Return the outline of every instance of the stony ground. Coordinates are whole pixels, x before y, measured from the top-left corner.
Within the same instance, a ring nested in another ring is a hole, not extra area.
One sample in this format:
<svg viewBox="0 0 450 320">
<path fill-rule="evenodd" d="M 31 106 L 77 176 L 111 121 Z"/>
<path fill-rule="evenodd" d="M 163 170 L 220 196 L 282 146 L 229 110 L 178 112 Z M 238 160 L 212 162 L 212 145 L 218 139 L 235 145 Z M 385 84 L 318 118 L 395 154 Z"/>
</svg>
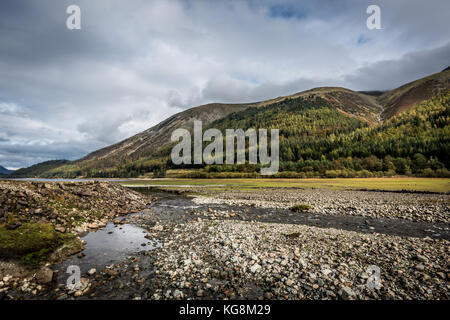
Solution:
<svg viewBox="0 0 450 320">
<path fill-rule="evenodd" d="M 0 236 L 6 238 L 11 234 L 20 234 L 22 229 L 29 230 L 37 230 L 37 234 L 24 235 L 23 239 L 31 243 L 16 243 L 16 248 L 7 247 L 4 243 L 0 243 L 0 299 L 8 296 L 9 291 L 15 291 L 15 295 L 8 298 L 20 297 L 28 294 L 35 296 L 46 292 L 49 286 L 56 277 L 50 265 L 60 262 L 69 256 L 83 250 L 83 243 L 78 236 L 105 226 L 107 222 L 123 215 L 144 210 L 152 200 L 147 197 L 117 184 L 93 182 L 53 182 L 43 183 L 39 182 L 7 181 L 0 181 Z M 23 264 L 21 256 L 25 254 L 40 254 L 42 248 L 33 246 L 33 241 L 41 241 L 43 237 L 39 233 L 41 229 L 46 230 L 48 225 L 52 232 L 47 240 L 50 244 L 54 234 L 67 235 L 71 240 L 45 255 L 45 259 L 38 268 Z M 26 252 L 27 248 L 36 248 L 37 252 Z"/>
<path fill-rule="evenodd" d="M 286 219 L 278 223 L 263 221 L 252 209 L 263 207 L 285 209 L 287 217 L 293 217 L 293 213 L 286 209 L 295 204 L 303 203 L 313 206 L 312 212 L 295 214 L 356 218 L 363 216 L 391 221 L 404 220 L 411 224 L 439 223 L 448 230 L 449 195 L 319 190 L 276 190 L 229 191 L 204 191 L 191 202 L 185 199 L 173 208 L 161 199 L 155 199 L 150 207 L 141 213 L 128 216 L 121 222 L 135 224 L 147 230 L 149 237 L 157 239 L 163 244 L 158 249 L 131 254 L 125 260 L 98 270 L 84 270 L 81 290 L 67 290 L 61 285 L 43 281 L 50 268 L 31 278 L 5 276 L 0 283 L 0 294 L 7 298 L 60 299 L 446 299 L 450 299 L 450 245 L 444 236 L 399 236 L 367 228 L 357 233 L 331 225 L 319 227 L 299 223 L 293 224 Z M 380 278 L 372 275 L 373 270 L 379 270 Z"/>
<path fill-rule="evenodd" d="M 198 197 L 196 203 L 226 203 L 230 205 L 236 205 L 275 208 L 288 208 L 297 204 L 308 204 L 313 208 L 310 212 L 329 215 L 351 215 L 368 217 L 406 219 L 412 221 L 435 222 L 450 223 L 450 196 L 445 194 L 410 193 L 365 191 L 345 191 L 321 189 L 262 189 L 257 192 L 253 191 L 239 190 L 235 191 L 231 190 L 216 192 L 201 190 L 195 190 L 208 196 L 206 197 Z"/>
<path fill-rule="evenodd" d="M 202 221 L 189 223 L 171 232 L 172 237 L 166 241 L 162 249 L 155 251 L 156 290 L 152 298 L 158 299 L 177 298 L 203 298 L 302 299 L 448 299 L 450 291 L 448 279 L 449 247 L 446 240 L 403 238 L 376 234 L 368 235 L 331 229 L 327 230 L 312 227 L 235 221 Z M 369 267 L 374 265 L 380 268 L 381 281 L 378 289 L 368 289 Z"/>
<path fill-rule="evenodd" d="M 420 224 L 425 220 L 448 221 L 449 196 L 433 194 L 412 194 L 348 191 L 314 190 L 292 190 L 226 191 L 208 191 L 194 198 L 193 202 L 204 206 L 185 209 L 185 214 L 172 221 L 160 211 L 149 209 L 137 221 L 143 226 L 149 226 L 149 221 L 156 224 L 148 229 L 165 243 L 162 248 L 153 252 L 155 264 L 154 299 L 206 298 L 235 299 L 450 299 L 450 249 L 448 240 L 425 237 L 402 237 L 374 232 L 359 232 L 284 223 L 263 223 L 264 216 L 256 216 L 250 221 L 241 220 L 251 214 L 253 207 L 286 208 L 299 203 L 306 203 L 314 207 L 310 212 L 296 215 L 312 215 L 316 213 L 351 217 L 357 214 L 389 218 L 413 220 L 410 224 Z M 373 288 L 370 267 L 380 269 L 380 282 Z M 211 206 L 225 203 L 235 210 L 218 210 Z M 282 221 L 292 221 L 293 213 L 286 210 L 287 219 Z"/>
<path fill-rule="evenodd" d="M 145 209 L 150 200 L 138 193 L 114 183 L 85 182 L 49 182 L 45 183 L 39 182 L 11 181 L 0 181 L 0 226 L 3 225 L 7 228 L 12 229 L 19 227 L 23 222 L 30 222 L 49 223 L 55 226 L 56 230 L 62 232 L 73 232 L 77 234 L 92 229 L 96 229 L 115 217 Z"/>
</svg>

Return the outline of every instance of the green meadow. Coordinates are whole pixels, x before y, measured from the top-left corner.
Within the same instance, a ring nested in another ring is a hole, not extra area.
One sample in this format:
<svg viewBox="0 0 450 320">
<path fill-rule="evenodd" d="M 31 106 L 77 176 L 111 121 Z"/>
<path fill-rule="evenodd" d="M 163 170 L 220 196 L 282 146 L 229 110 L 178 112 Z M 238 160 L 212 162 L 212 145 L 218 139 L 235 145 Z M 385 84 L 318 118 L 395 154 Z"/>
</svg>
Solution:
<svg viewBox="0 0 450 320">
<path fill-rule="evenodd" d="M 142 185 L 146 185 L 166 187 L 192 186 L 199 187 L 205 187 L 217 189 L 223 189 L 237 188 L 242 189 L 265 188 L 320 188 L 340 190 L 377 190 L 398 191 L 402 190 L 413 191 L 421 191 L 446 193 L 450 192 L 450 179 L 446 178 L 427 178 L 405 177 L 393 177 L 391 178 L 343 178 L 327 179 L 323 178 L 309 179 L 139 179 L 119 182 L 122 184 L 135 186 Z"/>
</svg>

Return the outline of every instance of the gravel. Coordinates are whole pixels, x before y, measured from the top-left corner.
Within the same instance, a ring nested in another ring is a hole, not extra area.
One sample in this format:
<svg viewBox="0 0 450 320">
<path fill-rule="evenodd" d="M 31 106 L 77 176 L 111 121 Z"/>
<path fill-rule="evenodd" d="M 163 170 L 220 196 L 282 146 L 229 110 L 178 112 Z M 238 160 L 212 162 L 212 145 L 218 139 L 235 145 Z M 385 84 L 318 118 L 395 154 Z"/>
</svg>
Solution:
<svg viewBox="0 0 450 320">
<path fill-rule="evenodd" d="M 241 190 L 237 191 L 223 191 L 219 193 L 208 191 L 202 191 L 207 196 L 199 196 L 194 201 L 199 204 L 217 204 L 222 203 L 230 205 L 250 206 L 270 208 L 289 208 L 297 204 L 306 204 L 314 207 L 310 212 L 314 213 L 332 215 L 345 215 L 384 218 L 405 219 L 413 221 L 450 223 L 450 196 L 446 194 L 438 194 L 362 191 L 347 191 L 320 189 L 261 189 L 257 191 Z"/>
<path fill-rule="evenodd" d="M 449 225 L 449 195 L 352 191 L 308 190 L 263 189 L 251 191 L 208 191 L 193 200 L 202 206 L 173 209 L 167 206 L 157 207 L 158 201 L 141 213 L 128 216 L 119 223 L 132 223 L 144 228 L 151 238 L 158 240 L 162 245 L 156 249 L 134 253 L 121 262 L 101 269 L 84 270 L 81 289 L 69 290 L 58 284 L 49 285 L 36 283 L 36 274 L 29 277 L 0 274 L 0 298 L 13 299 L 21 297 L 47 299 L 260 299 L 450 299 L 450 242 L 444 238 L 401 236 L 370 231 L 354 231 L 333 227 L 317 227 L 312 225 L 237 219 L 241 213 L 228 210 L 203 209 L 209 205 L 224 204 L 243 207 L 243 211 L 255 207 L 285 208 L 301 203 L 313 206 L 311 213 L 334 216 L 361 216 L 407 220 L 412 223 L 437 222 Z M 43 276 L 44 282 L 50 279 L 51 266 L 47 265 Z M 137 196 L 137 204 L 129 203 L 138 207 L 145 203 Z"/>
<path fill-rule="evenodd" d="M 260 223 L 240 221 L 187 222 L 167 239 L 161 249 L 154 252 L 156 274 L 154 280 L 155 286 L 154 299 L 180 299 L 179 291 L 187 298 L 208 298 L 231 299 L 235 298 L 264 299 L 448 299 L 450 286 L 448 281 L 449 243 L 445 240 L 409 238 L 377 234 L 369 235 L 333 229 L 323 229 L 306 226 Z M 367 271 L 370 266 L 380 267 L 380 286 L 370 290 L 367 285 L 369 277 Z"/>
</svg>

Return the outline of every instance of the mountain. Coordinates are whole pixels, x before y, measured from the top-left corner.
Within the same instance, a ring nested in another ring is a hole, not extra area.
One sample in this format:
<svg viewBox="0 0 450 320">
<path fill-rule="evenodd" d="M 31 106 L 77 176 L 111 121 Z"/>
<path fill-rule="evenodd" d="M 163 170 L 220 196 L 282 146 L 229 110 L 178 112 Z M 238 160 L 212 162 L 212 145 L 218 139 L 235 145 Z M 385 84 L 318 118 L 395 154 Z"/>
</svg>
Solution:
<svg viewBox="0 0 450 320">
<path fill-rule="evenodd" d="M 339 112 L 327 102 L 319 98 L 314 100 L 298 98 L 275 105 L 263 108 L 249 108 L 241 112 L 229 115 L 212 123 L 212 127 L 217 128 L 224 132 L 226 128 L 280 128 L 280 154 L 281 168 L 287 171 L 294 169 L 301 170 L 307 165 L 305 159 L 317 160 L 316 165 L 320 165 L 324 170 L 343 169 L 357 169 L 359 165 L 369 167 L 370 171 L 382 171 L 382 160 L 388 157 L 408 159 L 419 157 L 424 160 L 425 164 L 432 158 L 444 162 L 440 168 L 450 164 L 447 155 L 450 148 L 450 93 L 438 95 L 413 107 L 409 110 L 387 120 L 373 127 L 360 119 L 349 117 Z M 406 173 L 407 169 L 398 168 L 397 172 Z M 414 171 L 414 162 L 407 165 Z M 372 166 L 364 163 L 368 161 L 373 162 Z M 353 163 L 345 163 L 350 157 Z"/>
<path fill-rule="evenodd" d="M 374 98 L 357 92 L 342 88 L 333 88 L 318 88 L 306 91 L 286 97 L 282 97 L 260 102 L 245 104 L 222 104 L 214 103 L 192 108 L 174 115 L 155 126 L 145 131 L 125 140 L 94 152 L 81 159 L 81 161 L 99 160 L 112 161 L 122 158 L 127 158 L 136 159 L 140 157 L 150 156 L 159 148 L 167 144 L 170 140 L 171 132 L 178 128 L 192 129 L 194 120 L 201 120 L 205 126 L 232 113 L 241 111 L 251 107 L 259 107 L 272 105 L 280 102 L 299 97 L 321 97 L 332 104 L 341 112 L 371 123 L 375 123 L 378 115 L 382 108 Z"/>
<path fill-rule="evenodd" d="M 426 158 L 428 168 L 435 170 L 449 168 L 446 149 L 448 144 L 447 136 L 443 135 L 448 128 L 447 99 L 429 102 L 433 107 L 415 110 L 413 115 L 409 114 L 407 118 L 401 118 L 403 125 L 399 126 L 395 125 L 399 115 L 411 110 L 420 103 L 449 91 L 450 70 L 444 71 L 412 82 L 387 92 L 372 91 L 356 92 L 345 88 L 333 87 L 316 88 L 291 95 L 254 103 L 236 104 L 223 104 L 215 103 L 192 108 L 174 115 L 155 126 L 123 141 L 91 153 L 78 161 L 35 165 L 31 171 L 20 170 L 12 176 L 31 174 L 46 177 L 66 177 L 87 176 L 110 177 L 132 177 L 162 168 L 170 168 L 169 156 L 171 147 L 170 136 L 174 129 L 181 128 L 192 129 L 194 120 L 202 120 L 204 128 L 211 126 L 224 130 L 226 128 L 280 128 L 281 140 L 280 151 L 282 166 L 285 170 L 304 170 L 287 164 L 291 162 L 301 163 L 309 161 L 304 171 L 324 173 L 339 168 L 358 171 L 369 168 L 371 172 L 380 171 L 380 165 L 366 164 L 376 158 L 378 163 L 387 156 L 395 158 L 404 159 L 407 163 L 406 167 L 397 160 L 398 172 L 407 172 L 414 167 L 412 160 L 417 154 Z M 434 108 L 439 108 L 439 115 L 444 121 L 435 118 L 425 113 Z M 417 126 L 417 118 L 427 122 L 432 128 Z M 235 167 L 229 167 L 225 170 L 242 170 Z M 407 136 L 414 131 L 414 137 Z M 403 129 L 408 127 L 410 132 Z"/>
<path fill-rule="evenodd" d="M 5 175 L 13 172 L 13 170 L 9 170 L 2 166 L 0 166 L 0 175 Z"/>
<path fill-rule="evenodd" d="M 26 168 L 22 168 L 10 173 L 8 177 L 19 178 L 25 178 L 38 177 L 53 169 L 60 167 L 63 165 L 70 163 L 70 161 L 68 160 L 50 160 L 52 161 L 48 161 L 36 164 Z"/>
<path fill-rule="evenodd" d="M 385 107 L 380 117 L 384 120 L 409 109 L 414 105 L 426 100 L 433 96 L 437 95 L 440 93 L 450 90 L 450 71 L 448 68 L 440 72 L 429 76 L 409 83 L 393 90 L 387 92 L 378 97 L 378 101 Z"/>
<path fill-rule="evenodd" d="M 201 120 L 204 124 L 208 124 L 215 120 L 219 119 L 233 112 L 241 111 L 251 106 L 257 106 L 257 103 L 249 104 L 225 104 L 213 103 L 189 109 L 174 115 L 163 121 L 157 125 L 123 141 L 91 153 L 82 159 L 81 162 L 96 160 L 113 161 L 122 158 L 129 158 L 136 159 L 143 156 L 149 156 L 156 150 L 170 141 L 171 132 L 178 128 L 192 129 L 194 120 Z"/>
</svg>

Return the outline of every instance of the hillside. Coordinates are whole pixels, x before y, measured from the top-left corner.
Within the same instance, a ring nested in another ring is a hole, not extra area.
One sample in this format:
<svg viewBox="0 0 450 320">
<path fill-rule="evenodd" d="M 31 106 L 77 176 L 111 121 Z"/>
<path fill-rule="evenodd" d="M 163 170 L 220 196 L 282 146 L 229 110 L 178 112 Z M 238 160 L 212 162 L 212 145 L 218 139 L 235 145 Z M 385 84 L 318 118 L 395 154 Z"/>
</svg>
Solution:
<svg viewBox="0 0 450 320">
<path fill-rule="evenodd" d="M 16 178 L 39 177 L 52 169 L 57 168 L 65 164 L 70 163 L 70 161 L 68 160 L 52 160 L 50 161 L 42 162 L 26 168 L 22 168 L 13 172 L 12 173 L 7 176 L 9 177 Z"/>
<path fill-rule="evenodd" d="M 0 175 L 4 175 L 14 172 L 11 170 L 9 170 L 2 166 L 0 166 Z"/>
<path fill-rule="evenodd" d="M 440 72 L 429 76 L 409 83 L 387 92 L 378 97 L 379 103 L 385 107 L 381 115 L 382 120 L 388 119 L 404 111 L 408 110 L 413 106 L 434 96 L 447 91 L 450 90 L 450 71 L 448 68 Z"/>
<path fill-rule="evenodd" d="M 80 161 L 99 160 L 105 161 L 123 158 L 128 158 L 135 159 L 151 155 L 156 150 L 170 142 L 170 136 L 172 131 L 178 128 L 192 129 L 194 120 L 201 120 L 205 126 L 234 112 L 238 112 L 246 109 L 250 107 L 260 107 L 273 105 L 286 100 L 299 97 L 321 97 L 330 103 L 339 111 L 347 115 L 352 116 L 371 123 L 375 123 L 378 115 L 381 111 L 381 107 L 374 98 L 366 95 L 343 88 L 317 88 L 292 95 L 255 103 L 243 104 L 221 104 L 215 103 L 192 108 L 174 115 L 155 126 L 132 137 L 118 143 L 91 153 Z"/>
<path fill-rule="evenodd" d="M 381 107 L 372 96 L 366 95 L 343 88 L 325 87 L 310 90 L 284 97 L 280 97 L 266 101 L 244 104 L 221 104 L 215 103 L 192 108 L 174 115 L 155 126 L 123 141 L 91 153 L 82 159 L 41 171 L 44 176 L 70 176 L 70 177 L 95 175 L 101 172 L 121 171 L 123 167 L 143 159 L 156 158 L 167 155 L 170 144 L 170 136 L 174 129 L 181 128 L 192 129 L 194 120 L 201 120 L 205 127 L 214 121 L 221 119 L 230 114 L 242 111 L 248 108 L 258 108 L 276 105 L 297 98 L 314 99 L 319 97 L 333 106 L 334 110 L 347 117 L 353 118 L 371 125 L 376 124 L 377 116 L 381 111 Z M 160 160 L 152 163 L 158 166 L 160 165 Z M 18 172 L 22 177 L 25 171 Z"/>
<path fill-rule="evenodd" d="M 215 103 L 192 108 L 174 115 L 149 129 L 118 143 L 91 153 L 82 159 L 71 162 L 66 161 L 40 164 L 21 170 L 11 176 L 72 177 L 84 176 L 93 177 L 131 177 L 172 167 L 168 160 L 171 148 L 170 137 L 174 129 L 181 128 L 192 129 L 194 120 L 202 120 L 204 128 L 211 126 L 221 129 L 258 127 L 263 128 L 278 127 L 281 135 L 280 153 L 282 162 L 282 170 L 291 171 L 314 172 L 323 176 L 327 170 L 340 170 L 381 172 L 387 170 L 391 172 L 404 173 L 414 172 L 418 174 L 424 170 L 412 170 L 412 160 L 418 153 L 426 158 L 425 162 L 434 162 L 425 166 L 433 171 L 450 167 L 446 154 L 449 146 L 445 135 L 448 125 L 446 116 L 448 99 L 430 102 L 434 105 L 440 104 L 444 111 L 439 111 L 440 121 L 423 109 L 416 110 L 414 117 L 409 113 L 404 123 L 400 126 L 393 125 L 395 116 L 402 114 L 421 102 L 449 91 L 450 71 L 443 71 L 383 93 L 376 91 L 356 92 L 348 89 L 336 87 L 321 87 L 265 101 L 245 104 L 221 104 Z M 380 170 L 380 165 L 373 165 L 374 156 L 380 164 L 385 157 L 404 159 L 407 165 L 401 164 L 402 160 L 397 160 L 398 171 L 391 165 L 385 163 L 385 170 Z M 224 170 L 238 171 L 244 170 L 233 165 Z M 427 122 L 424 126 L 416 126 L 417 119 Z M 305 161 L 303 165 L 291 165 Z M 246 168 L 247 172 L 255 168 Z"/>
<path fill-rule="evenodd" d="M 183 128 L 192 129 L 194 120 L 201 120 L 204 124 L 208 124 L 215 120 L 222 118 L 230 113 L 242 110 L 250 106 L 254 106 L 258 104 L 222 104 L 214 103 L 189 109 L 174 115 L 163 121 L 157 125 L 123 141 L 91 153 L 79 161 L 81 162 L 93 160 L 115 160 L 123 158 L 127 158 L 136 159 L 143 156 L 149 156 L 156 150 L 170 141 L 171 132 L 178 128 Z"/>
<path fill-rule="evenodd" d="M 450 149 L 450 93 L 436 96 L 376 126 L 370 126 L 359 120 L 342 115 L 320 98 L 314 101 L 297 98 L 264 108 L 251 108 L 228 116 L 213 123 L 212 126 L 223 131 L 227 128 L 270 128 L 276 127 L 280 129 L 280 158 L 282 171 L 312 172 L 316 175 L 324 175 L 353 176 L 362 170 L 374 173 L 388 172 L 402 174 L 412 173 L 421 174 L 438 170 L 442 176 L 449 173 L 442 169 L 450 167 L 450 163 L 447 154 Z M 209 169 L 213 172 L 226 171 L 228 166 L 224 165 Z M 248 172 L 257 172 L 256 167 L 249 166 L 238 169 Z"/>
</svg>

